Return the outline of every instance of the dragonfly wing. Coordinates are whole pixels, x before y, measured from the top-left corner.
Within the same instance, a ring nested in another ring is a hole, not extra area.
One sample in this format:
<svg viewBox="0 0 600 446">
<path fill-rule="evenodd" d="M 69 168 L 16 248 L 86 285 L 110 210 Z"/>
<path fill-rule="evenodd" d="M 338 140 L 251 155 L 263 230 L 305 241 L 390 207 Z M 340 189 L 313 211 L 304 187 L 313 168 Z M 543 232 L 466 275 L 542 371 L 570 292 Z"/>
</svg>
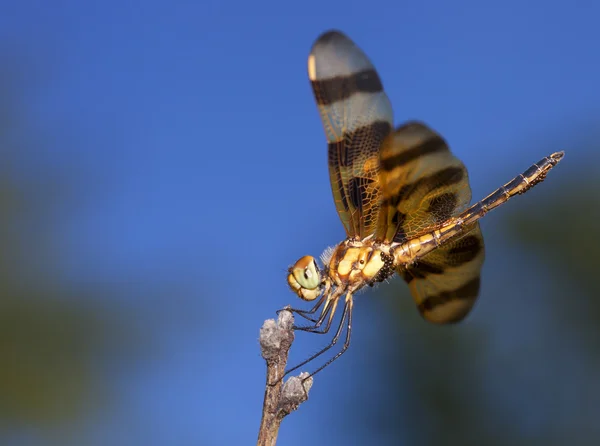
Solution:
<svg viewBox="0 0 600 446">
<path fill-rule="evenodd" d="M 328 143 L 328 161 L 331 186 L 337 211 L 348 235 L 364 237 L 373 233 L 377 225 L 381 196 L 379 180 L 379 154 L 382 142 L 393 128 L 393 114 L 391 104 L 383 89 L 382 83 L 370 60 L 358 46 L 341 32 L 331 30 L 321 35 L 314 44 L 308 59 L 308 73 Z"/>
<path fill-rule="evenodd" d="M 479 223 L 475 223 L 472 228 L 458 238 L 450 241 L 434 250 L 412 265 L 399 267 L 397 271 L 402 278 L 406 281 L 421 315 L 428 321 L 441 324 L 457 322 L 463 319 L 469 312 L 473 306 L 478 296 L 480 285 L 480 275 L 485 255 L 484 243 Z"/>
<path fill-rule="evenodd" d="M 463 163 L 452 154 L 445 140 L 438 134 L 423 123 L 413 121 L 400 126 L 387 138 L 382 147 L 380 179 L 382 190 L 382 200 L 381 213 L 376 237 L 387 242 L 403 242 L 431 230 L 452 216 L 466 209 L 471 199 L 471 194 L 467 171 Z"/>
</svg>

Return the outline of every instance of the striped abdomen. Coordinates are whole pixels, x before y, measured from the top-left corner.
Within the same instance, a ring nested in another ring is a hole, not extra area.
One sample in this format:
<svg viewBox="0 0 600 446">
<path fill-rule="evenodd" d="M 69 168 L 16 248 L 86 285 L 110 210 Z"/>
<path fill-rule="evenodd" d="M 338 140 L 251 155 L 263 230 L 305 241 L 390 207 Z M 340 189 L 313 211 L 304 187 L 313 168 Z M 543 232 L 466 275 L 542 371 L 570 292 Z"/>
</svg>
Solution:
<svg viewBox="0 0 600 446">
<path fill-rule="evenodd" d="M 492 193 L 457 216 L 451 218 L 446 222 L 442 223 L 438 229 L 434 230 L 396 246 L 396 263 L 410 263 L 430 252 L 440 245 L 464 232 L 465 228 L 469 228 L 488 212 L 509 200 L 512 196 L 524 193 L 542 181 L 550 170 L 563 158 L 564 152 L 560 151 L 544 158 L 530 167 L 525 171 Z"/>
</svg>

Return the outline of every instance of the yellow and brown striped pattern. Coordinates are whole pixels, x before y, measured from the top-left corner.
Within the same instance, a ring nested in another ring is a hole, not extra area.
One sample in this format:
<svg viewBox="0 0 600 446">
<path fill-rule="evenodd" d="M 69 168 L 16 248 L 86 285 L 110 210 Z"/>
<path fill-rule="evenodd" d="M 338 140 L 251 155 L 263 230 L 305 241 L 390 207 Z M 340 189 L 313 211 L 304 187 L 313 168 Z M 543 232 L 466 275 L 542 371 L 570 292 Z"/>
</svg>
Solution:
<svg viewBox="0 0 600 446">
<path fill-rule="evenodd" d="M 471 196 L 467 171 L 463 163 L 451 153 L 444 139 L 438 134 L 421 122 L 409 122 L 401 126 L 383 142 L 380 153 L 380 182 L 382 190 L 381 212 L 376 237 L 385 242 L 403 242 L 416 237 L 434 228 L 468 206 Z"/>
<path fill-rule="evenodd" d="M 440 226 L 469 205 L 471 197 L 467 171 L 463 163 L 452 154 L 445 140 L 437 133 L 421 122 L 409 122 L 401 126 L 383 142 L 380 154 L 382 201 L 376 238 L 388 243 L 402 243 L 414 240 Z M 398 264 L 397 271 L 408 284 L 420 312 L 425 319 L 437 323 L 457 322 L 466 316 L 476 300 L 479 291 L 480 273 L 484 258 L 484 242 L 477 223 L 468 236 L 439 247 L 417 261 L 410 259 Z"/>
<path fill-rule="evenodd" d="M 480 273 L 485 255 L 483 238 L 478 222 L 474 227 L 464 236 L 448 242 L 433 250 L 414 263 L 398 265 L 397 272 L 407 283 L 420 313 L 427 320 L 434 323 L 453 323 L 462 320 L 472 308 L 479 294 L 480 280 Z"/>
<path fill-rule="evenodd" d="M 483 263 L 484 249 L 483 240 L 478 221 L 488 212 L 506 202 L 513 196 L 523 193 L 543 181 L 547 174 L 564 157 L 564 152 L 558 152 L 540 160 L 521 174 L 463 212 L 449 218 L 435 229 L 420 236 L 406 241 L 395 246 L 395 263 L 398 267 L 398 272 L 408 283 L 414 298 L 422 315 L 428 320 L 439 323 L 456 322 L 464 318 L 474 303 L 479 290 L 479 273 Z"/>
<path fill-rule="evenodd" d="M 379 185 L 379 153 L 382 142 L 392 129 L 393 115 L 390 102 L 383 90 L 382 82 L 368 58 L 353 42 L 340 32 L 330 31 L 320 36 L 315 43 L 308 58 L 308 74 L 328 141 L 328 160 L 331 186 L 337 211 L 348 235 L 363 238 L 373 233 L 376 227 L 381 193 Z"/>
</svg>

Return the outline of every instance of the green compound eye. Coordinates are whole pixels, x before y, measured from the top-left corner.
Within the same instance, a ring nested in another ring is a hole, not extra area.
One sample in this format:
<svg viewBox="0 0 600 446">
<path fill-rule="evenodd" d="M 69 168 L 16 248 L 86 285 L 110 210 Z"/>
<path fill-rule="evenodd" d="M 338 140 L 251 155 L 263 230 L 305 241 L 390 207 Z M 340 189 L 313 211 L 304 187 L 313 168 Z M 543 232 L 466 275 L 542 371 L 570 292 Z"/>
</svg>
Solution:
<svg viewBox="0 0 600 446">
<path fill-rule="evenodd" d="M 295 263 L 290 269 L 290 273 L 288 276 L 288 283 L 293 290 L 304 300 L 313 300 L 320 295 L 320 291 L 321 277 L 319 269 L 315 260 L 312 256 L 304 256 Z"/>
<path fill-rule="evenodd" d="M 293 275 L 301 287 L 310 290 L 312 290 L 318 287 L 320 283 L 320 273 L 315 260 L 312 256 L 306 256 L 297 261 L 296 263 L 292 268 Z"/>
</svg>

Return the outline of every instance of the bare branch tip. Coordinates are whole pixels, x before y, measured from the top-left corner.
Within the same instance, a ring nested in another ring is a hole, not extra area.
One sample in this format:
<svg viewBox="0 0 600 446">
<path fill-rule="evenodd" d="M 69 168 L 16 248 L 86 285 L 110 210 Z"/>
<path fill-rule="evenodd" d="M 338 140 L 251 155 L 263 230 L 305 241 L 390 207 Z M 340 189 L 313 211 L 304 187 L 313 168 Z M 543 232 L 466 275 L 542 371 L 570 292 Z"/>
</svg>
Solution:
<svg viewBox="0 0 600 446">
<path fill-rule="evenodd" d="M 264 359 L 268 361 L 277 358 L 281 351 L 282 347 L 286 347 L 282 343 L 287 343 L 287 349 L 293 340 L 293 333 L 292 329 L 294 320 L 292 313 L 284 310 L 279 313 L 277 322 L 273 319 L 269 319 L 265 320 L 260 330 L 259 338 L 261 349 L 261 353 Z"/>
<path fill-rule="evenodd" d="M 284 417 L 297 410 L 300 405 L 308 399 L 308 393 L 313 383 L 313 379 L 308 373 L 304 372 L 297 376 L 290 377 L 287 381 L 283 382 L 284 371 L 287 363 L 287 355 L 294 339 L 294 316 L 289 306 L 278 312 L 277 321 L 273 319 L 265 320 L 260 330 L 260 343 L 262 356 L 267 361 L 267 384 L 265 392 L 261 422 L 257 444 L 261 446 L 274 445 L 276 441 L 280 424 Z"/>
<path fill-rule="evenodd" d="M 292 330 L 293 325 L 294 321 L 293 312 L 289 311 L 290 307 L 286 306 L 279 314 L 277 324 L 281 329 L 286 330 Z"/>
</svg>

